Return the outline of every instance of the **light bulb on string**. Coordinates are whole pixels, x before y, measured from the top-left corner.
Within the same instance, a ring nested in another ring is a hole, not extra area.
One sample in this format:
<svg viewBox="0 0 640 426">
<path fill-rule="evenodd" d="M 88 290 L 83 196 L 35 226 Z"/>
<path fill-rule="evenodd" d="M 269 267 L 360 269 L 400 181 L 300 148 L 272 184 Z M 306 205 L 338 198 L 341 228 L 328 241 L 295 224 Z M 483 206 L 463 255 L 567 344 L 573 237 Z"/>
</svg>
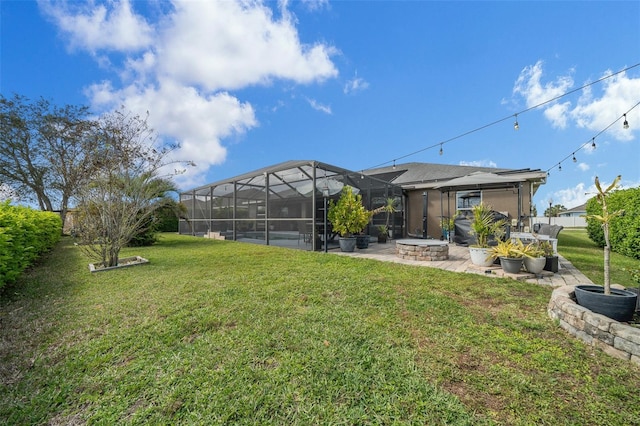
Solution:
<svg viewBox="0 0 640 426">
<path fill-rule="evenodd" d="M 577 160 L 575 156 L 575 153 L 573 153 L 573 157 L 572 160 L 575 164 L 577 161 Z"/>
<path fill-rule="evenodd" d="M 515 114 L 514 130 L 519 130 L 519 125 L 518 120 L 517 118 L 518 114 Z"/>
<path fill-rule="evenodd" d="M 623 114 L 624 119 L 623 126 L 624 129 L 628 129 L 629 127 L 629 126 L 628 122 L 626 118 L 626 114 L 627 113 Z"/>
<path fill-rule="evenodd" d="M 558 171 L 562 171 L 561 163 L 558 163 Z"/>
<path fill-rule="evenodd" d="M 441 142 L 440 146 L 439 155 L 442 156 L 443 154 L 443 147 Z"/>
<path fill-rule="evenodd" d="M 396 164 L 394 159 L 393 161 L 393 168 L 392 166 L 393 170 L 396 170 Z"/>
<path fill-rule="evenodd" d="M 597 149 L 596 148 L 595 138 L 592 138 L 592 142 L 591 146 L 593 149 Z"/>
</svg>

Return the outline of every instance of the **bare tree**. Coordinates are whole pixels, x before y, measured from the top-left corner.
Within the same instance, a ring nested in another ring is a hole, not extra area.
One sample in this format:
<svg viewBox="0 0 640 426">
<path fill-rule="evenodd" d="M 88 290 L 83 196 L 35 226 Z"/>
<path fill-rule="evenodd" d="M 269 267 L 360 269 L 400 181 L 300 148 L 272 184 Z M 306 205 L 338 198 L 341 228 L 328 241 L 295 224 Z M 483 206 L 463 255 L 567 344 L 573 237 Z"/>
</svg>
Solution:
<svg viewBox="0 0 640 426">
<path fill-rule="evenodd" d="M 34 102 L 25 97 L 17 95 L 10 99 L 0 96 L 0 183 L 12 188 L 22 200 L 36 202 L 42 210 L 52 211 L 58 206 L 64 221 L 71 200 L 77 189 L 91 173 L 92 160 L 88 154 L 95 150 L 97 141 L 93 136 L 96 123 L 88 118 L 89 112 L 87 107 L 67 105 L 63 107 L 54 106 L 44 98 Z"/>
<path fill-rule="evenodd" d="M 106 267 L 118 265 L 120 251 L 133 237 L 151 223 L 149 219 L 157 209 L 166 204 L 169 200 L 167 193 L 175 190 L 170 177 L 175 173 L 161 175 L 168 165 L 167 157 L 173 146 L 158 147 L 154 131 L 148 127 L 146 120 L 120 110 L 104 116 L 101 120 L 97 137 L 100 141 L 99 147 L 93 154 L 94 163 L 93 167 L 94 173 L 90 182 L 82 187 L 78 197 L 78 233 L 82 247 L 89 256 L 97 259 Z"/>
</svg>

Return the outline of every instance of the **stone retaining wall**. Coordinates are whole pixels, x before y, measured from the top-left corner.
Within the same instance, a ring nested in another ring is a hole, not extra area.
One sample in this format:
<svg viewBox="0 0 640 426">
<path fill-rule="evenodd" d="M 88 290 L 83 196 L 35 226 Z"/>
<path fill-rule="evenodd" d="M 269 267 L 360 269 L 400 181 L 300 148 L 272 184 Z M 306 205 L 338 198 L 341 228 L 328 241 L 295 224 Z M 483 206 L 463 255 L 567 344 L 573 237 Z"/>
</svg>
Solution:
<svg viewBox="0 0 640 426">
<path fill-rule="evenodd" d="M 440 261 L 449 259 L 449 248 L 447 242 L 441 242 L 426 244 L 428 243 L 408 243 L 396 242 L 396 256 L 403 259 L 419 261 Z"/>
<path fill-rule="evenodd" d="M 596 313 L 577 304 L 575 298 L 573 285 L 556 288 L 553 292 L 548 307 L 548 315 L 553 319 L 559 321 L 560 326 L 572 335 L 582 340 L 588 344 L 599 348 L 610 355 L 640 365 L 640 328 L 625 324 Z"/>
</svg>

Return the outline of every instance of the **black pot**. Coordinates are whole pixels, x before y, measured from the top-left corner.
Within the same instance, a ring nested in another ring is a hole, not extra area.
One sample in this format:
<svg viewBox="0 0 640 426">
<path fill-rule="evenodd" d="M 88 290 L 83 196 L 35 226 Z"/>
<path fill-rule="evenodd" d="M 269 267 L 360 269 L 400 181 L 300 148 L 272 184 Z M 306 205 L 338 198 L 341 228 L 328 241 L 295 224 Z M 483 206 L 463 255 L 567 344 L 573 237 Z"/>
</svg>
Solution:
<svg viewBox="0 0 640 426">
<path fill-rule="evenodd" d="M 359 249 L 364 249 L 368 248 L 370 240 L 368 235 L 357 235 L 356 238 L 356 247 Z"/>
<path fill-rule="evenodd" d="M 378 243 L 386 243 L 387 241 L 387 236 L 388 235 L 380 233 L 377 238 Z"/>
<path fill-rule="evenodd" d="M 558 262 L 558 256 L 548 256 L 547 258 L 546 256 L 546 261 L 545 265 L 544 270 L 554 272 L 552 273 L 557 273 L 559 269 Z"/>
<path fill-rule="evenodd" d="M 627 322 L 632 320 L 636 306 L 637 294 L 631 291 L 611 288 L 611 295 L 604 295 L 604 287 L 596 285 L 579 285 L 575 287 L 575 295 L 578 304 L 592 311 L 606 316 L 617 321 Z"/>
</svg>

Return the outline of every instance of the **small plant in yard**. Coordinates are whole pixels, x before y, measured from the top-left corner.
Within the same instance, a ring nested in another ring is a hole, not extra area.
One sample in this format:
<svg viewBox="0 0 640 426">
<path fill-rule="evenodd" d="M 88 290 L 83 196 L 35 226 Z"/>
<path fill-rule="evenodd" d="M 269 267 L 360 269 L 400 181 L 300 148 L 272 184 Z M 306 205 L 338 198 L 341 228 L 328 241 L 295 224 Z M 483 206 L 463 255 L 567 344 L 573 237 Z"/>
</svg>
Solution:
<svg viewBox="0 0 640 426">
<path fill-rule="evenodd" d="M 600 223 L 603 229 L 605 242 L 604 251 L 604 295 L 611 295 L 610 262 L 610 257 L 611 253 L 609 232 L 611 221 L 616 217 L 620 216 L 623 212 L 622 210 L 611 212 L 610 213 L 607 207 L 607 197 L 611 192 L 617 188 L 621 179 L 619 174 L 610 185 L 605 189 L 603 189 L 597 175 L 595 178 L 595 185 L 598 192 L 596 196 L 597 201 L 602 205 L 602 215 L 587 215 L 587 219 L 593 219 Z"/>
</svg>

